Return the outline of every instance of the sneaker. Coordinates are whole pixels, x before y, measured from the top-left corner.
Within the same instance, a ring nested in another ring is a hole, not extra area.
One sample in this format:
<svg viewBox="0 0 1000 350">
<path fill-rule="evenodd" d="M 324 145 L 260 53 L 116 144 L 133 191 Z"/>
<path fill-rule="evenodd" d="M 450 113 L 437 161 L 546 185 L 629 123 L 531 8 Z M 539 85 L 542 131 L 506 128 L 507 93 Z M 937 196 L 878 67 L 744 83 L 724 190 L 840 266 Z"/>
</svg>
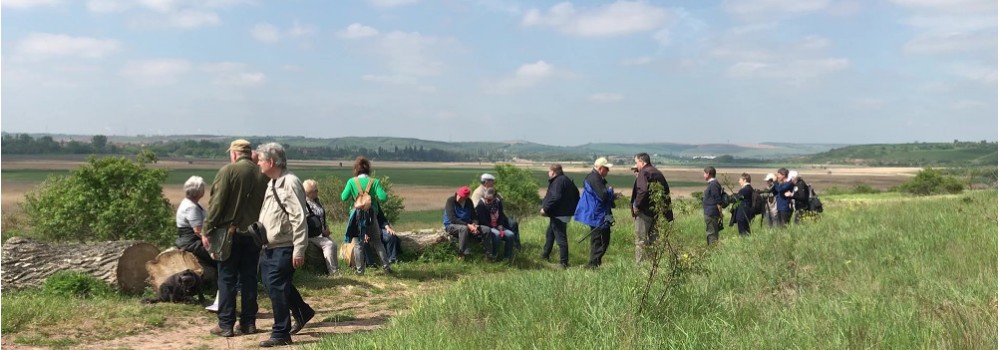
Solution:
<svg viewBox="0 0 1000 350">
<path fill-rule="evenodd" d="M 279 339 L 271 338 L 261 342 L 260 341 L 259 346 L 263 348 L 268 348 L 270 347 L 292 345 L 292 339 Z"/>
<path fill-rule="evenodd" d="M 360 276 L 364 275 L 364 270 L 360 268 L 356 268 L 355 270 L 355 274 L 358 276 Z"/>
<path fill-rule="evenodd" d="M 217 336 L 224 337 L 233 337 L 234 335 L 232 328 L 226 329 L 222 329 L 221 327 L 217 326 L 210 330 L 210 334 Z"/>
<path fill-rule="evenodd" d="M 219 307 L 218 303 L 214 303 L 210 305 L 206 307 L 205 306 L 205 310 L 210 312 L 217 313 L 218 313 Z"/>
</svg>

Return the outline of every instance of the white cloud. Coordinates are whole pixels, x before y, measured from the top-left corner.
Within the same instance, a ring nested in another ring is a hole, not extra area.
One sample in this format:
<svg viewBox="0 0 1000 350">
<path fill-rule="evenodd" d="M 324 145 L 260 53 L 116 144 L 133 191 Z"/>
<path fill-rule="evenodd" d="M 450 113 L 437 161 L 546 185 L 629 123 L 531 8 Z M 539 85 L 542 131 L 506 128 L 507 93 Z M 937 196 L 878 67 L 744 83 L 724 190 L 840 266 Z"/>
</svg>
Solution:
<svg viewBox="0 0 1000 350">
<path fill-rule="evenodd" d="M 654 61 L 653 57 L 647 56 L 642 56 L 640 57 L 632 58 L 621 60 L 621 64 L 625 66 L 632 66 L 645 65 L 650 63 Z"/>
<path fill-rule="evenodd" d="M 383 83 L 393 85 L 414 85 L 417 81 L 415 78 L 407 76 L 395 75 L 377 75 L 367 74 L 362 76 L 362 80 L 372 82 Z"/>
<path fill-rule="evenodd" d="M 946 12 L 947 13 L 979 13 L 986 12 L 997 13 L 997 0 L 890 0 L 891 2 L 901 6 L 913 9 L 926 10 L 938 13 Z"/>
<path fill-rule="evenodd" d="M 213 84 L 224 86 L 249 87 L 261 85 L 266 79 L 266 75 L 261 72 L 251 71 L 246 64 L 235 62 L 217 62 L 213 63 L 204 64 L 199 67 L 202 72 L 208 73 Z"/>
<path fill-rule="evenodd" d="M 952 72 L 958 76 L 972 81 L 979 82 L 984 84 L 991 85 L 995 88 L 998 80 L 998 70 L 996 65 L 991 65 L 993 66 L 977 63 L 960 63 L 952 65 Z"/>
<path fill-rule="evenodd" d="M 796 44 L 796 48 L 803 50 L 819 50 L 828 48 L 832 42 L 828 38 L 817 36 L 807 36 L 800 41 Z"/>
<path fill-rule="evenodd" d="M 368 0 L 369 4 L 375 7 L 384 8 L 388 8 L 395 7 L 417 3 L 419 0 Z"/>
<path fill-rule="evenodd" d="M 271 24 L 267 23 L 257 23 L 251 30 L 251 35 L 255 40 L 267 43 L 273 43 L 279 41 L 281 36 L 279 28 Z"/>
<path fill-rule="evenodd" d="M 518 89 L 522 89 L 534 86 L 550 78 L 554 75 L 554 67 L 544 61 L 540 60 L 534 63 L 523 64 L 518 68 L 512 76 L 493 82 L 487 84 L 486 91 L 490 93 L 508 93 Z"/>
<path fill-rule="evenodd" d="M 175 83 L 181 76 L 188 73 L 192 68 L 191 63 L 185 60 L 177 59 L 153 59 L 155 60 L 131 61 L 126 64 L 121 71 L 120 74 L 138 84 L 143 85 L 167 85 Z"/>
<path fill-rule="evenodd" d="M 314 34 L 318 30 L 316 26 L 307 24 L 301 24 L 298 20 L 294 20 L 292 26 L 292 27 L 287 30 L 287 36 L 295 38 L 308 36 Z"/>
<path fill-rule="evenodd" d="M 338 32 L 337 35 L 342 38 L 347 39 L 355 39 L 369 37 L 377 35 L 379 32 L 374 28 L 357 23 L 352 23 L 343 30 Z"/>
<path fill-rule="evenodd" d="M 40 59 L 57 56 L 70 56 L 88 58 L 100 58 L 113 53 L 121 47 L 121 43 L 113 39 L 101 39 L 86 37 L 74 37 L 60 34 L 38 33 L 31 33 L 17 43 L 15 50 L 18 57 L 29 59 Z"/>
<path fill-rule="evenodd" d="M 98 13 L 105 13 L 118 12 L 123 11 L 129 7 L 129 4 L 121 0 L 89 0 L 86 4 L 87 9 L 91 12 Z"/>
<path fill-rule="evenodd" d="M 988 104 L 984 102 L 976 100 L 967 99 L 963 99 L 953 103 L 951 107 L 957 110 L 961 110 L 980 109 L 988 106 Z"/>
<path fill-rule="evenodd" d="M 443 40 L 435 37 L 423 35 L 416 32 L 405 32 L 395 31 L 384 34 L 377 45 L 378 53 L 383 56 L 390 70 L 398 74 L 409 76 L 425 76 L 441 74 L 445 65 L 434 55 L 441 50 L 435 49 L 439 44 L 443 44 Z"/>
<path fill-rule="evenodd" d="M 910 54 L 943 54 L 978 51 L 986 49 L 990 51 L 996 51 L 997 39 L 996 31 L 988 32 L 966 33 L 953 33 L 941 35 L 927 34 L 921 34 L 908 41 L 903 48 L 904 52 Z"/>
<path fill-rule="evenodd" d="M 771 18 L 782 15 L 804 13 L 822 10 L 828 7 L 830 0 L 726 0 L 722 2 L 722 7 L 725 12 L 738 17 L 751 18 L 764 17 Z"/>
<path fill-rule="evenodd" d="M 196 28 L 206 26 L 215 26 L 221 24 L 221 21 L 217 14 L 213 12 L 186 10 L 185 10 L 169 14 L 165 23 L 169 27 L 187 29 Z"/>
<path fill-rule="evenodd" d="M 56 0 L 4 0 L 0 2 L 0 6 L 5 8 L 20 9 L 24 9 L 42 6 L 51 6 L 60 5 L 62 1 Z"/>
<path fill-rule="evenodd" d="M 652 5 L 645 1 L 619 1 L 597 8 L 588 8 L 577 10 L 570 2 L 564 2 L 553 6 L 546 11 L 531 9 L 522 18 L 521 25 L 525 27 L 551 27 L 564 34 L 587 37 L 603 37 L 623 35 L 653 30 L 664 25 L 668 19 L 668 13 L 665 9 Z"/>
<path fill-rule="evenodd" d="M 596 93 L 589 96 L 588 99 L 590 102 L 600 104 L 607 104 L 620 102 L 624 99 L 624 95 L 617 93 Z"/>
<path fill-rule="evenodd" d="M 780 62 L 738 62 L 730 66 L 727 73 L 729 77 L 740 79 L 778 79 L 794 81 L 801 81 L 820 77 L 840 70 L 847 69 L 850 65 L 849 60 L 840 58 L 826 58 L 824 59 L 808 59 L 794 60 L 786 63 Z"/>
</svg>

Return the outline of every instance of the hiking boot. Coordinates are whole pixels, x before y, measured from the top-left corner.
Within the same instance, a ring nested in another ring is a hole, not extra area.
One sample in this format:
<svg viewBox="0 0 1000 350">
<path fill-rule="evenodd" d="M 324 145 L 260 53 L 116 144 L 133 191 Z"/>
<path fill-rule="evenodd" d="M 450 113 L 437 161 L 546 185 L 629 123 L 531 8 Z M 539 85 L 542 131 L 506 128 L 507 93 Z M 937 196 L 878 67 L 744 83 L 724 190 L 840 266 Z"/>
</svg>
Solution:
<svg viewBox="0 0 1000 350">
<path fill-rule="evenodd" d="M 564 262 L 562 262 L 561 264 L 560 262 L 560 267 L 565 270 L 569 268 L 569 264 Z"/>
<path fill-rule="evenodd" d="M 210 330 L 210 334 L 221 337 L 233 337 L 234 335 L 232 328 L 224 329 L 218 326 L 216 326 Z"/>
<path fill-rule="evenodd" d="M 259 346 L 263 348 L 268 348 L 270 347 L 292 345 L 292 339 L 279 339 L 271 338 L 261 342 L 260 341 Z"/>
<path fill-rule="evenodd" d="M 257 333 L 257 329 L 255 325 L 256 324 L 249 324 L 245 325 L 241 324 L 237 327 L 240 333 L 240 334 L 247 335 Z"/>
<path fill-rule="evenodd" d="M 305 307 L 307 308 L 300 313 L 293 312 L 292 314 L 294 321 L 292 327 L 289 332 L 289 334 L 293 335 L 298 333 L 315 315 L 315 310 L 307 306 Z"/>
</svg>

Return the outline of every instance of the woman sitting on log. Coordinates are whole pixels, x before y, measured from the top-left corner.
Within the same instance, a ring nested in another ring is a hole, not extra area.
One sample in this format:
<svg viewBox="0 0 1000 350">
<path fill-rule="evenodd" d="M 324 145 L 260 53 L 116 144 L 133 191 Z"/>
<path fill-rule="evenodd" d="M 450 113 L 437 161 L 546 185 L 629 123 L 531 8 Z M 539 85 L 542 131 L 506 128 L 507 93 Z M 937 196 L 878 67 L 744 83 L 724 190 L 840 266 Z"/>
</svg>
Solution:
<svg viewBox="0 0 1000 350">
<path fill-rule="evenodd" d="M 196 176 L 192 176 L 184 183 L 185 198 L 178 207 L 176 215 L 176 223 L 178 231 L 178 237 L 175 242 L 176 247 L 181 250 L 190 252 L 196 256 L 203 267 L 210 268 L 215 268 L 216 263 L 204 247 L 201 238 L 203 224 L 205 216 L 205 210 L 198 202 L 204 196 L 206 185 L 202 177 Z"/>
</svg>

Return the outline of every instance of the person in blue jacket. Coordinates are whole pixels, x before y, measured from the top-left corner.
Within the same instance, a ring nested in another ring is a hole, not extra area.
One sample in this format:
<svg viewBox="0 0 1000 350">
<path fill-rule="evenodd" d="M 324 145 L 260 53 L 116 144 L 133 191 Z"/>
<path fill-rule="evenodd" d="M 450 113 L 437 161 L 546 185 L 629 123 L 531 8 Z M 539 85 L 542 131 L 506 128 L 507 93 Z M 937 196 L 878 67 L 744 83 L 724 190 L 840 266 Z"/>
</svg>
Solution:
<svg viewBox="0 0 1000 350">
<path fill-rule="evenodd" d="M 583 191 L 574 214 L 574 219 L 590 227 L 591 248 L 590 259 L 586 268 L 598 268 L 602 263 L 602 259 L 610 245 L 611 226 L 614 222 L 611 209 L 615 207 L 614 201 L 615 197 L 612 187 L 608 186 L 606 178 L 613 164 L 609 163 L 606 158 L 602 157 L 595 160 L 593 169 L 585 178 Z"/>
<path fill-rule="evenodd" d="M 771 192 L 776 198 L 777 208 L 778 214 L 777 227 L 783 227 L 790 222 L 792 215 L 792 211 L 791 202 L 793 193 L 794 185 L 788 178 L 789 171 L 785 168 L 780 168 L 777 172 L 777 183 L 772 187 Z"/>
</svg>

